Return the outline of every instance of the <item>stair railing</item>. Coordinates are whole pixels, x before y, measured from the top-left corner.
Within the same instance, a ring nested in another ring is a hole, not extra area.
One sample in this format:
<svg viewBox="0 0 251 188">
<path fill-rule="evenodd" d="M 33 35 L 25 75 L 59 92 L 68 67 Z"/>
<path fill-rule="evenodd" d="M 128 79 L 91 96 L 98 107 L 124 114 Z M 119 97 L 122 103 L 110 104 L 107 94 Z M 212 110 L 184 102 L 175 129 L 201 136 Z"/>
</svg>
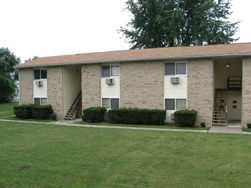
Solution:
<svg viewBox="0 0 251 188">
<path fill-rule="evenodd" d="M 72 106 L 73 109 L 75 109 L 79 103 L 81 96 L 81 92 L 80 92 Z"/>
<path fill-rule="evenodd" d="M 226 124 L 225 126 L 227 126 L 228 122 L 228 90 L 227 88 L 226 95 L 226 101 L 225 110 Z"/>
</svg>

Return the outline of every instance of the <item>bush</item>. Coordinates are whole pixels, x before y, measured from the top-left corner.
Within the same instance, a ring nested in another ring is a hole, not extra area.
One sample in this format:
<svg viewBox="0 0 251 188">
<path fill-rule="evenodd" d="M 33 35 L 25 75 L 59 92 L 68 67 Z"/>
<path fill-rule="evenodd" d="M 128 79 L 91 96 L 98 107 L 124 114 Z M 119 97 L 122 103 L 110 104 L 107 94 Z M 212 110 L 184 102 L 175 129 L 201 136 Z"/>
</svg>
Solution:
<svg viewBox="0 0 251 188">
<path fill-rule="evenodd" d="M 251 128 L 251 123 L 247 123 L 247 127 L 250 128 Z"/>
<path fill-rule="evenodd" d="M 106 108 L 102 107 L 93 107 L 85 109 L 84 108 L 83 113 L 82 119 L 83 121 L 92 122 L 100 122 L 104 121 L 105 114 L 106 110 Z"/>
<path fill-rule="evenodd" d="M 50 119 L 53 120 L 57 120 L 57 116 L 54 112 L 52 115 L 51 113 Z"/>
<path fill-rule="evenodd" d="M 201 125 L 201 127 L 206 127 L 206 126 L 205 122 L 203 122 L 199 125 Z"/>
<path fill-rule="evenodd" d="M 39 119 L 49 119 L 49 118 L 53 113 L 52 106 L 50 105 L 44 105 L 38 106 L 40 105 L 34 105 L 32 108 L 32 113 L 34 118 Z"/>
<path fill-rule="evenodd" d="M 127 108 L 121 108 L 119 109 L 109 110 L 108 116 L 109 116 L 110 121 L 114 123 L 129 124 L 148 125 L 164 125 L 164 123 L 166 116 L 166 111 L 164 110 L 158 110 L 152 109 L 154 110 L 146 109 L 141 109 L 133 108 L 135 109 Z"/>
<path fill-rule="evenodd" d="M 32 111 L 32 107 L 35 105 L 32 104 L 27 104 L 29 105 L 24 105 L 14 106 L 13 109 L 14 113 L 16 116 L 17 117 L 21 119 L 28 119 L 33 117 Z"/>
<path fill-rule="evenodd" d="M 195 123 L 197 114 L 197 111 L 193 110 L 179 110 L 174 113 L 175 124 L 178 126 L 185 127 L 193 127 Z"/>
</svg>

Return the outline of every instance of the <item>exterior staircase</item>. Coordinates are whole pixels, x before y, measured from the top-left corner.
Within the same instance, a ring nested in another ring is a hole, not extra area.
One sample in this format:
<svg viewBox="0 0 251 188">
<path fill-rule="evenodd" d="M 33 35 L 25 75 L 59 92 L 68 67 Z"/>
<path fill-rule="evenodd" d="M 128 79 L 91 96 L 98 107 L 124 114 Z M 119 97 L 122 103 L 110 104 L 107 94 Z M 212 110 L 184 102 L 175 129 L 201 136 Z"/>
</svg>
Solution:
<svg viewBox="0 0 251 188">
<path fill-rule="evenodd" d="M 215 96 L 214 103 L 213 118 L 212 125 L 215 126 L 227 126 L 227 113 L 228 105 L 227 107 L 228 95 L 228 90 L 226 89 L 215 89 Z"/>
<path fill-rule="evenodd" d="M 80 92 L 74 101 L 67 113 L 64 118 L 66 120 L 70 120 L 75 119 L 78 113 L 81 108 L 82 95 L 81 92 Z"/>
</svg>

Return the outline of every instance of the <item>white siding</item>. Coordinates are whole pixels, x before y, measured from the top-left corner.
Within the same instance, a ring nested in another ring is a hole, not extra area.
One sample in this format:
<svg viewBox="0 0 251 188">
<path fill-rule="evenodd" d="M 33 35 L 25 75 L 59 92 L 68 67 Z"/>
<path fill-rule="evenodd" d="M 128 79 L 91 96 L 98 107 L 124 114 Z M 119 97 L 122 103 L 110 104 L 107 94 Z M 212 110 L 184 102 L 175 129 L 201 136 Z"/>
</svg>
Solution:
<svg viewBox="0 0 251 188">
<path fill-rule="evenodd" d="M 164 97 L 167 98 L 182 98 L 186 99 L 187 97 L 187 76 L 165 76 L 164 79 Z M 172 77 L 179 77 L 180 83 L 178 84 L 171 84 L 170 79 Z"/>
<path fill-rule="evenodd" d="M 112 79 L 114 79 L 114 84 L 112 85 L 107 85 L 105 80 L 109 78 L 101 78 L 101 98 L 120 98 L 120 79 L 121 78 L 117 77 Z"/>
<path fill-rule="evenodd" d="M 228 91 L 228 120 L 239 120 L 241 119 L 242 103 L 241 91 Z M 233 102 L 235 101 L 236 103 Z M 233 107 L 235 106 L 236 108 Z"/>
<path fill-rule="evenodd" d="M 34 87 L 33 92 L 33 98 L 47 98 L 47 80 L 33 80 L 33 89 Z M 39 87 L 36 85 L 36 81 L 41 81 L 43 82 L 43 86 Z"/>
</svg>

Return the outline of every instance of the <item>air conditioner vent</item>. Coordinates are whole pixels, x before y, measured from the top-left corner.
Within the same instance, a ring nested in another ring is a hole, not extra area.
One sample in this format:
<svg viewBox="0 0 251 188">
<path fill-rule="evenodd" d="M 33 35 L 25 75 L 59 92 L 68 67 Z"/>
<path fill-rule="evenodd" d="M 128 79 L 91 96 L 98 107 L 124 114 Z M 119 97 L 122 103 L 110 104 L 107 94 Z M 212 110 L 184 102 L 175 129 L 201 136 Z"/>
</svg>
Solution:
<svg viewBox="0 0 251 188">
<path fill-rule="evenodd" d="M 172 84 L 179 84 L 179 80 L 180 82 L 179 77 L 171 77 L 170 80 Z"/>
<path fill-rule="evenodd" d="M 39 87 L 42 87 L 43 85 L 43 81 L 36 81 L 36 85 Z"/>
<path fill-rule="evenodd" d="M 114 83 L 114 79 L 106 79 L 106 84 L 109 85 L 113 85 Z"/>
</svg>

